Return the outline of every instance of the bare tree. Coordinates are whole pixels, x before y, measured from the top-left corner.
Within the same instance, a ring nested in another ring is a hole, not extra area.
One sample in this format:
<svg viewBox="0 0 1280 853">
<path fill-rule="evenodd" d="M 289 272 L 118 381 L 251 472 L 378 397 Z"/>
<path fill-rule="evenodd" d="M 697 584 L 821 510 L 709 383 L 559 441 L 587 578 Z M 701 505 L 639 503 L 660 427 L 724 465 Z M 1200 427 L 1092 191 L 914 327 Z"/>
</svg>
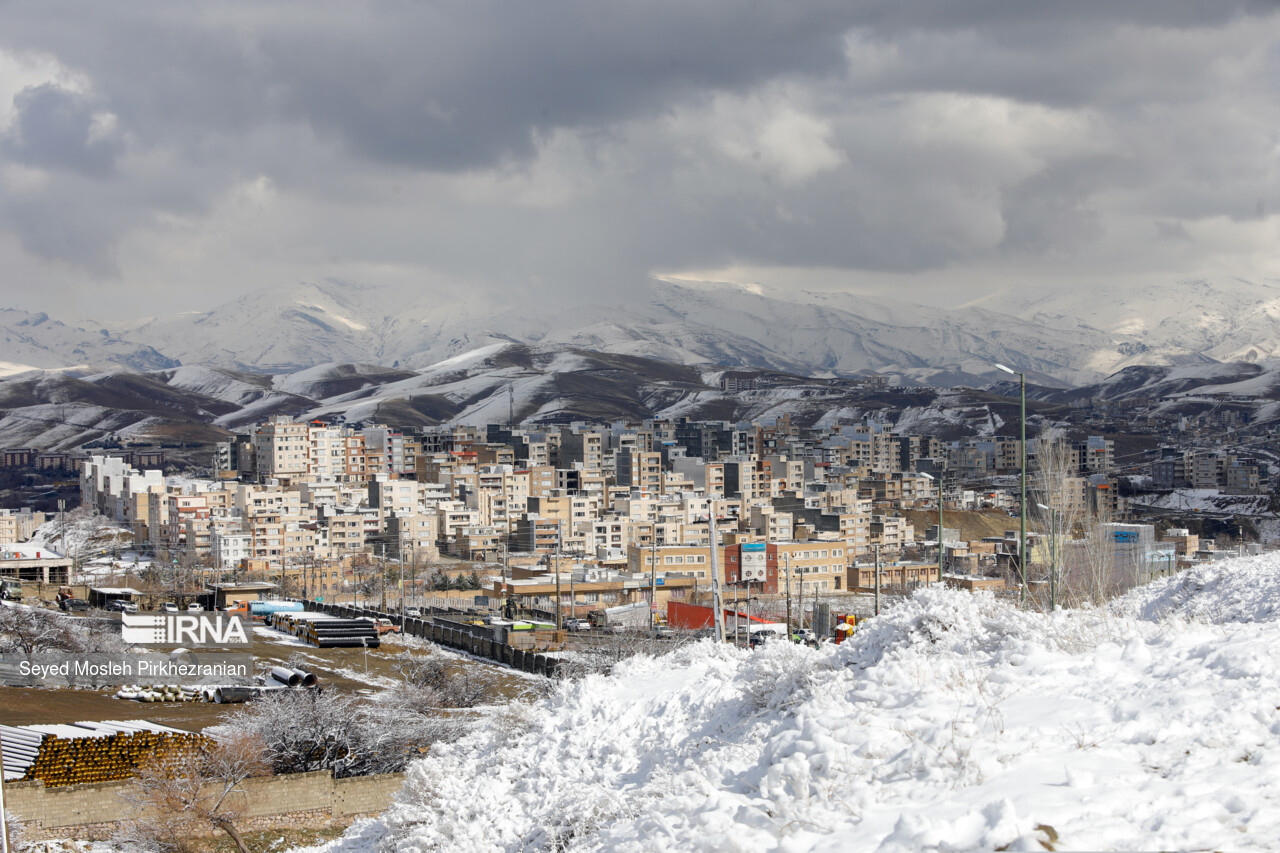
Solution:
<svg viewBox="0 0 1280 853">
<path fill-rule="evenodd" d="M 641 655 L 656 657 L 667 654 L 693 641 L 691 635 L 670 639 L 657 639 L 640 632 L 625 632 L 605 635 L 597 640 L 590 648 L 577 650 L 562 659 L 557 671 L 558 675 L 567 678 L 580 678 L 592 674 L 609 674 L 617 664 L 627 659 Z"/>
<path fill-rule="evenodd" d="M 81 620 L 59 613 L 31 607 L 0 607 L 0 653 L 20 653 L 26 655 L 45 653 L 124 653 L 128 648 L 117 634 L 98 622 Z"/>
<path fill-rule="evenodd" d="M 259 739 L 275 773 L 305 772 L 329 769 L 338 778 L 400 771 L 413 758 L 423 753 L 433 743 L 457 738 L 468 728 L 468 721 L 453 710 L 461 705 L 439 705 L 442 691 L 408 685 L 388 691 L 376 703 L 327 690 L 286 690 L 266 695 L 235 714 L 218 732 L 243 732 Z"/>
<path fill-rule="evenodd" d="M 1032 515 L 1037 525 L 1051 539 L 1048 554 L 1056 557 L 1058 598 L 1066 606 L 1105 601 L 1125 585 L 1124 575 L 1129 574 L 1115 565 L 1110 529 L 1105 526 L 1114 519 L 1106 501 L 1091 501 L 1088 479 L 1081 475 L 1074 450 L 1061 432 L 1048 432 L 1037 440 L 1033 486 L 1036 506 Z M 1053 508 L 1052 514 L 1038 508 L 1041 503 Z M 1048 579 L 1047 568 L 1043 576 Z"/>
<path fill-rule="evenodd" d="M 242 782 L 251 777 L 267 775 L 269 767 L 263 756 L 262 743 L 252 735 L 239 734 L 202 748 L 173 749 L 157 754 L 153 760 L 141 768 L 123 797 L 135 809 L 135 816 L 126 821 L 116 840 L 127 850 L 167 853 L 189 853 L 198 849 L 193 840 L 212 828 L 226 833 L 241 853 L 251 853 L 235 825 L 247 804 Z"/>
<path fill-rule="evenodd" d="M 480 704 L 491 688 L 488 681 L 477 676 L 481 669 L 453 665 L 440 655 L 421 655 L 406 651 L 397 656 L 391 668 L 403 678 L 403 684 L 394 691 L 406 694 L 405 698 L 423 708 L 431 707 L 446 709 L 469 708 Z"/>
</svg>

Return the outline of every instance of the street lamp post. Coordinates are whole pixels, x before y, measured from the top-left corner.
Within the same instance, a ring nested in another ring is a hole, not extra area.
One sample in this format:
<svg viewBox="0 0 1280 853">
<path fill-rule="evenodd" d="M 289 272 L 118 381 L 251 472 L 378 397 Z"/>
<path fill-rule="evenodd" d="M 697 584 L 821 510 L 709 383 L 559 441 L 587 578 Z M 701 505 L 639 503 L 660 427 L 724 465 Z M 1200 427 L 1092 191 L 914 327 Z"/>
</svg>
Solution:
<svg viewBox="0 0 1280 853">
<path fill-rule="evenodd" d="M 1026 479 L 1027 472 L 1026 459 L 1026 414 L 1025 373 L 1017 371 L 998 362 L 995 367 L 1002 371 L 1019 377 L 1020 383 L 1020 526 L 1019 553 L 1020 589 L 1020 603 L 1025 604 L 1027 591 L 1026 570 Z"/>
<path fill-rule="evenodd" d="M 937 553 L 939 576 L 940 578 L 944 570 L 943 517 L 943 494 L 944 472 L 940 472 L 937 478 L 927 473 L 922 472 L 923 476 L 932 481 L 936 481 L 937 485 L 938 523 L 937 521 L 938 549 Z"/>
</svg>

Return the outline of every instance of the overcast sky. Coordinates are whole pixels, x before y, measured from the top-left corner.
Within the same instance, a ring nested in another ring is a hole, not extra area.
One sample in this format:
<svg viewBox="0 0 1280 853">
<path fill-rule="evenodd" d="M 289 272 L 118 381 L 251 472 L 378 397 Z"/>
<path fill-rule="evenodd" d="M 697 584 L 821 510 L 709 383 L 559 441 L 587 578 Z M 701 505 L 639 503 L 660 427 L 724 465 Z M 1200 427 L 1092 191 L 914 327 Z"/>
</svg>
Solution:
<svg viewBox="0 0 1280 853">
<path fill-rule="evenodd" d="M 957 2 L 751 2 L 747 0 L 539 0 L 535 2 L 55 2 L 0 2 L 0 273 L 6 306 L 111 317 L 206 308 L 248 291 L 322 279 L 429 287 L 463 284 L 499 292 L 605 293 L 655 275 L 761 282 L 779 287 L 866 290 L 947 303 L 1008 283 L 1061 287 L 1080 281 L 1146 284 L 1197 275 L 1280 276 L 1280 20 L 1274 2 Z"/>
</svg>

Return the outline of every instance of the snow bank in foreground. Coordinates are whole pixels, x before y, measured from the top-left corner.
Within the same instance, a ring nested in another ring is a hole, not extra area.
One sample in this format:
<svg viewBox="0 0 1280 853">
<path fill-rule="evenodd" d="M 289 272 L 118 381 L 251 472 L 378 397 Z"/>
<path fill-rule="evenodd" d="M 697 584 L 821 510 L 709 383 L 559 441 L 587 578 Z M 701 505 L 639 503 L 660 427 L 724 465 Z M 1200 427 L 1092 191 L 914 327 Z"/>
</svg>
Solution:
<svg viewBox="0 0 1280 853">
<path fill-rule="evenodd" d="M 381 818 L 351 829 L 330 851 L 646 850 L 787 851 L 1043 850 L 1042 841 L 1060 849 L 1271 849 L 1280 835 L 1280 628 L 1274 621 L 1241 621 L 1270 609 L 1247 610 L 1240 595 L 1251 587 L 1255 599 L 1280 598 L 1276 557 L 1225 564 L 1134 593 L 1120 610 L 1025 613 L 984 595 L 929 589 L 864 627 L 846 645 L 815 650 L 779 644 L 751 653 L 703 642 L 660 660 L 634 660 L 612 675 L 569 684 L 536 706 L 512 706 L 487 731 L 442 747 L 412 767 L 398 802 Z M 1159 616 L 1169 611 L 1219 614 L 1215 624 Z"/>
<path fill-rule="evenodd" d="M 1192 569 L 1141 588 L 1115 603 L 1116 609 L 1145 619 L 1156 620 L 1172 615 L 1213 623 L 1236 622 L 1271 622 L 1280 620 L 1280 568 L 1275 555 L 1268 554 L 1210 564 Z"/>
</svg>

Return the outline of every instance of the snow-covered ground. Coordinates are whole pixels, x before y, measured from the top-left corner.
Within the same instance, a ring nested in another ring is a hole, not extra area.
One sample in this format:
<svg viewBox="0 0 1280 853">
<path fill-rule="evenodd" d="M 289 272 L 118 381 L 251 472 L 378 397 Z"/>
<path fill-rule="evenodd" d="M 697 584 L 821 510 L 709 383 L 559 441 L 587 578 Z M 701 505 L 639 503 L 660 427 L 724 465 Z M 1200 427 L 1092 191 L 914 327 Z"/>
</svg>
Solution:
<svg viewBox="0 0 1280 853">
<path fill-rule="evenodd" d="M 127 548 L 133 544 L 133 534 L 128 528 L 117 526 L 104 516 L 96 515 L 82 509 L 67 512 L 64 518 L 55 513 L 43 524 L 36 529 L 27 545 L 46 549 L 69 556 L 76 555 L 83 557 Z"/>
<path fill-rule="evenodd" d="M 1135 500 L 1140 503 L 1151 506 L 1189 512 L 1201 511 L 1215 513 L 1226 513 L 1252 516 L 1267 512 L 1269 495 L 1239 495 L 1225 494 L 1215 489 L 1188 489 L 1175 490 L 1163 493 L 1142 495 Z"/>
<path fill-rule="evenodd" d="M 1217 563 L 1138 590 L 1109 608 L 1045 614 L 1021 611 L 988 595 L 927 589 L 862 628 L 847 644 L 814 650 L 780 643 L 749 653 L 704 641 L 661 659 L 637 659 L 606 675 L 567 684 L 538 704 L 512 706 L 487 729 L 457 743 L 438 746 L 411 769 L 398 801 L 382 818 L 356 826 L 328 851 L 646 850 L 785 851 L 1275 849 L 1280 822 L 1280 555 Z"/>
</svg>

